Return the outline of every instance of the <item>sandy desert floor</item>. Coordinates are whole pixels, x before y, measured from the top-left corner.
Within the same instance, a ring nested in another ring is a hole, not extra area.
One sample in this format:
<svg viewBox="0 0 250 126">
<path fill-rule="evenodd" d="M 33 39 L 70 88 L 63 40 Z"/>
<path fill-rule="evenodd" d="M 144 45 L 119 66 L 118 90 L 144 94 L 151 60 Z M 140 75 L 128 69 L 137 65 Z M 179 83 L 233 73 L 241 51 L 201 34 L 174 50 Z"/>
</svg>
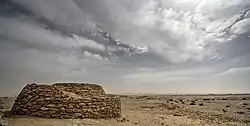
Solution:
<svg viewBox="0 0 250 126">
<path fill-rule="evenodd" d="M 18 116 L 14 116 L 8 113 L 14 101 L 14 98 L 1 98 L 5 104 L 6 117 L 5 118 L 8 122 L 8 126 L 250 126 L 250 94 L 246 94 L 244 95 L 171 95 L 165 95 L 131 96 L 121 96 L 122 104 L 122 110 L 123 118 L 118 119 L 102 120 L 94 120 L 90 119 L 74 120 L 50 119 L 35 118 L 31 117 Z"/>
</svg>

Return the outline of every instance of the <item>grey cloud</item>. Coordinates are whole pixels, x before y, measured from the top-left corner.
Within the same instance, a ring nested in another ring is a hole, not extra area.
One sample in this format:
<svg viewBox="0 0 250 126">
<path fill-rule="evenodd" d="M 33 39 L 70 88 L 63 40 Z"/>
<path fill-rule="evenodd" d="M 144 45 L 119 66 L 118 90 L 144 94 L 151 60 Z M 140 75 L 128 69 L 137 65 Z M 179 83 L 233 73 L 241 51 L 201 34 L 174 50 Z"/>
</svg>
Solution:
<svg viewBox="0 0 250 126">
<path fill-rule="evenodd" d="M 212 59 L 215 55 L 209 53 L 212 51 L 205 51 L 208 50 L 214 50 L 204 47 L 210 43 L 203 42 L 200 37 L 192 39 L 187 33 L 183 34 L 183 38 L 181 38 L 169 29 L 159 30 L 158 26 L 148 29 L 134 24 L 133 22 L 138 15 L 137 12 L 145 5 L 149 2 L 152 2 L 158 4 L 152 7 L 152 9 L 156 9 L 160 7 L 171 11 L 179 15 L 172 21 L 180 21 L 184 26 L 189 24 L 181 20 L 186 20 L 182 10 L 188 11 L 187 8 L 181 8 L 173 1 L 136 1 L 123 1 L 115 2 L 111 0 L 99 1 L 89 2 L 91 1 L 50 1 L 46 2 L 42 1 L 33 1 L 31 2 L 27 0 L 23 1 L 13 1 L 20 6 L 23 6 L 30 9 L 36 16 L 35 18 L 40 23 L 42 22 L 47 28 L 59 31 L 69 35 L 75 34 L 95 41 L 100 44 L 104 44 L 105 48 L 109 47 L 116 48 L 117 52 L 115 53 L 127 53 L 117 48 L 125 48 L 122 50 L 129 50 L 128 53 L 134 53 L 134 49 L 127 44 L 121 42 L 136 43 L 146 43 L 146 46 L 152 47 L 158 52 L 155 54 L 163 55 L 167 59 L 174 62 L 184 62 L 188 60 L 198 60 L 211 57 Z M 205 19 L 212 16 L 216 17 L 212 21 L 218 20 L 216 19 L 219 14 L 211 15 L 209 11 L 203 10 L 204 6 L 197 3 L 191 6 L 194 8 L 199 7 Z M 246 7 L 249 7 L 247 5 L 242 6 L 241 10 L 245 10 L 239 18 L 232 22 L 228 27 L 224 28 L 224 31 L 229 28 L 229 29 L 245 17 L 247 11 Z M 125 41 L 119 42 L 101 28 L 97 27 L 95 23 L 100 24 L 114 35 L 120 37 Z M 155 41 L 158 43 L 164 45 L 160 47 L 149 43 Z M 154 15 L 162 14 L 166 14 L 158 10 Z M 225 11 L 218 7 L 214 7 L 218 10 Z M 229 5 L 227 2 L 220 5 Z M 39 6 L 41 5 L 48 5 L 45 7 Z M 168 2 L 169 6 L 165 6 L 167 2 Z M 187 41 L 182 39 L 187 37 Z M 208 5 L 213 2 L 207 2 Z M 61 7 L 55 7 L 59 4 Z M 222 33 L 228 36 L 230 34 Z M 227 9 L 230 7 L 225 7 L 223 8 Z M 240 8 L 236 11 L 240 12 Z M 179 58 L 175 57 L 179 54 Z M 133 3 L 134 6 L 129 6 Z M 164 17 L 159 17 L 165 20 Z M 104 36 L 109 35 L 109 38 Z M 121 16 L 127 17 L 125 19 Z M 119 30 L 121 27 L 123 31 Z M 195 22 L 198 23 L 199 19 Z M 186 2 L 181 4 L 187 4 Z M 212 6 L 217 4 L 211 4 Z M 239 6 L 243 4 L 235 5 Z M 209 13 L 208 16 L 205 14 Z M 66 9 L 62 9 L 62 7 Z M 198 26 L 197 29 L 199 31 Z"/>
<path fill-rule="evenodd" d="M 74 33 L 75 34 L 95 41 L 106 46 L 110 46 L 121 47 L 127 49 L 128 49 L 132 48 L 128 45 L 124 44 L 121 42 L 118 43 L 117 41 L 101 28 L 96 26 L 97 24 L 91 20 L 92 19 L 73 2 L 75 1 L 52 1 L 54 2 L 49 1 L 45 2 L 45 1 L 20 1 L 8 2 L 10 1 L 3 3 L 3 6 L 11 6 L 11 8 L 6 7 L 4 11 L 9 12 L 13 12 L 17 11 L 17 13 L 21 13 L 22 15 L 29 16 L 27 20 L 31 19 L 33 20 L 40 25 L 48 29 L 57 31 L 61 33 L 70 37 L 72 37 Z M 68 8 L 66 9 L 58 7 L 58 3 L 59 4 L 63 7 Z M 43 5 L 47 7 L 43 7 L 39 5 Z M 24 17 L 20 17 L 24 19 L 26 18 Z M 134 50 L 129 50 L 132 51 Z"/>
<path fill-rule="evenodd" d="M 86 81 L 100 83 L 104 83 L 108 90 L 121 92 L 126 91 L 130 91 L 132 86 L 137 87 L 145 86 L 144 92 L 151 89 L 160 92 L 167 88 L 169 92 L 176 91 L 181 87 L 185 87 L 191 91 L 191 87 L 196 87 L 200 89 L 203 87 L 212 88 L 214 92 L 217 86 L 226 87 L 220 83 L 229 82 L 228 92 L 236 87 L 237 82 L 241 83 L 237 91 L 242 91 L 241 89 L 247 86 L 248 77 L 247 72 L 233 72 L 234 74 L 219 76 L 213 76 L 232 69 L 250 67 L 250 62 L 249 57 L 250 53 L 248 40 L 250 35 L 249 22 L 249 12 L 250 2 L 246 0 L 207 0 L 199 1 L 151 0 L 97 0 L 93 1 L 89 0 L 1 0 L 0 5 L 0 61 L 1 89 L 7 90 L 9 88 L 13 89 L 12 95 L 19 90 L 23 84 L 33 82 L 44 82 L 48 83 L 60 81 Z M 231 79 L 227 80 L 227 77 L 233 77 L 236 81 Z M 213 80 L 205 80 L 211 76 Z M 116 89 L 120 87 L 125 87 L 121 89 Z M 218 88 L 218 91 L 223 88 Z"/>
</svg>

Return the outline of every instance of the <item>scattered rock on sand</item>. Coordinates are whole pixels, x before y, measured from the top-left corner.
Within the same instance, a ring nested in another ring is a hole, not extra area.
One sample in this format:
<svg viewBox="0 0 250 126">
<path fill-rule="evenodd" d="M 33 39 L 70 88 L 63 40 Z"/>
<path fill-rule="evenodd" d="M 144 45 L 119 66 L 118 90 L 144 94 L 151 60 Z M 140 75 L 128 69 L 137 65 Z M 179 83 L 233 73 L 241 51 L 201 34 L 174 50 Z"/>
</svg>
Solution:
<svg viewBox="0 0 250 126">
<path fill-rule="evenodd" d="M 249 104 L 247 103 L 243 103 L 241 104 L 247 106 Z"/>
<path fill-rule="evenodd" d="M 220 100 L 229 100 L 227 98 L 223 98 Z"/>
<path fill-rule="evenodd" d="M 191 105 L 197 105 L 193 102 L 191 103 L 189 104 Z"/>
<path fill-rule="evenodd" d="M 191 103 L 188 105 L 196 105 L 195 101 L 196 102 L 197 101 L 191 100 Z"/>
<path fill-rule="evenodd" d="M 227 112 L 227 110 L 223 109 L 222 110 L 223 112 Z"/>
<path fill-rule="evenodd" d="M 204 106 L 204 103 L 199 103 L 200 106 Z"/>
<path fill-rule="evenodd" d="M 174 114 L 172 115 L 174 116 L 182 116 L 180 114 L 176 113 Z"/>
<path fill-rule="evenodd" d="M 126 119 L 127 118 L 123 115 L 121 115 L 121 117 L 117 119 L 117 122 L 125 122 L 130 120 Z"/>
<path fill-rule="evenodd" d="M 173 110 L 179 108 L 179 106 L 175 104 L 163 104 L 165 103 L 161 104 L 160 103 L 159 107 L 164 108 L 166 108 L 168 110 Z"/>
<path fill-rule="evenodd" d="M 241 111 L 235 113 L 241 114 L 245 114 L 245 112 Z"/>
<path fill-rule="evenodd" d="M 247 98 L 242 98 L 242 100 L 247 100 Z"/>
<path fill-rule="evenodd" d="M 203 101 L 209 101 L 211 99 L 207 98 L 204 98 Z"/>
</svg>

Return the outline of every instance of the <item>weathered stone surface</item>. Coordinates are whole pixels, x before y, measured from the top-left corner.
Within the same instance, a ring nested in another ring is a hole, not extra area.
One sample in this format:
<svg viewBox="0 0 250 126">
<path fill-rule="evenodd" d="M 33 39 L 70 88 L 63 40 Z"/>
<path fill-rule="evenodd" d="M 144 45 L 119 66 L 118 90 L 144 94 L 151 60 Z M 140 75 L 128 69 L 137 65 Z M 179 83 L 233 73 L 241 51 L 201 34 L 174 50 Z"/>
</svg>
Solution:
<svg viewBox="0 0 250 126">
<path fill-rule="evenodd" d="M 106 118 L 104 119 L 111 118 L 119 118 L 121 114 L 121 102 L 119 98 L 115 97 L 110 97 L 106 96 L 104 91 L 101 86 L 92 84 L 69 84 L 59 83 L 61 84 L 46 85 L 28 84 L 21 92 L 18 96 L 12 108 L 13 114 L 20 115 L 25 115 L 41 117 L 48 118 L 72 119 L 81 118 L 91 118 L 95 119 Z"/>
<path fill-rule="evenodd" d="M 7 126 L 8 124 L 7 120 L 5 120 L 3 119 L 4 113 L 4 104 L 0 99 L 0 126 Z"/>
<path fill-rule="evenodd" d="M 0 121 L 3 117 L 3 115 L 4 111 L 3 113 L 4 105 L 3 103 L 0 99 Z"/>
<path fill-rule="evenodd" d="M 64 90 L 64 91 L 71 92 L 83 97 L 101 96 L 104 96 L 105 94 L 104 90 L 103 89 L 100 85 L 92 84 L 85 84 L 77 83 L 79 84 L 67 83 L 55 83 L 57 84 L 53 84 L 56 86 Z"/>
</svg>

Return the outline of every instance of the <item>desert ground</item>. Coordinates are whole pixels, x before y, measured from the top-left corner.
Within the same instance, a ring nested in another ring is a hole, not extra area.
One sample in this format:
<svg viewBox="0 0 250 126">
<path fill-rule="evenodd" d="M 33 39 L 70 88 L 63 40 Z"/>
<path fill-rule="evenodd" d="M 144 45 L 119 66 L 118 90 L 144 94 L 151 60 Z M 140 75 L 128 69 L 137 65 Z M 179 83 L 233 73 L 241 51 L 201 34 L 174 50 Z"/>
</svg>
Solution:
<svg viewBox="0 0 250 126">
<path fill-rule="evenodd" d="M 48 119 L 31 117 L 19 116 L 15 116 L 10 113 L 11 107 L 14 102 L 15 98 L 5 97 L 0 98 L 4 103 L 5 118 L 8 122 L 8 126 L 250 126 L 250 94 L 231 94 L 217 95 L 211 94 L 209 95 L 120 95 L 122 103 L 122 118 L 116 119 L 103 120 L 85 119 Z"/>
</svg>

